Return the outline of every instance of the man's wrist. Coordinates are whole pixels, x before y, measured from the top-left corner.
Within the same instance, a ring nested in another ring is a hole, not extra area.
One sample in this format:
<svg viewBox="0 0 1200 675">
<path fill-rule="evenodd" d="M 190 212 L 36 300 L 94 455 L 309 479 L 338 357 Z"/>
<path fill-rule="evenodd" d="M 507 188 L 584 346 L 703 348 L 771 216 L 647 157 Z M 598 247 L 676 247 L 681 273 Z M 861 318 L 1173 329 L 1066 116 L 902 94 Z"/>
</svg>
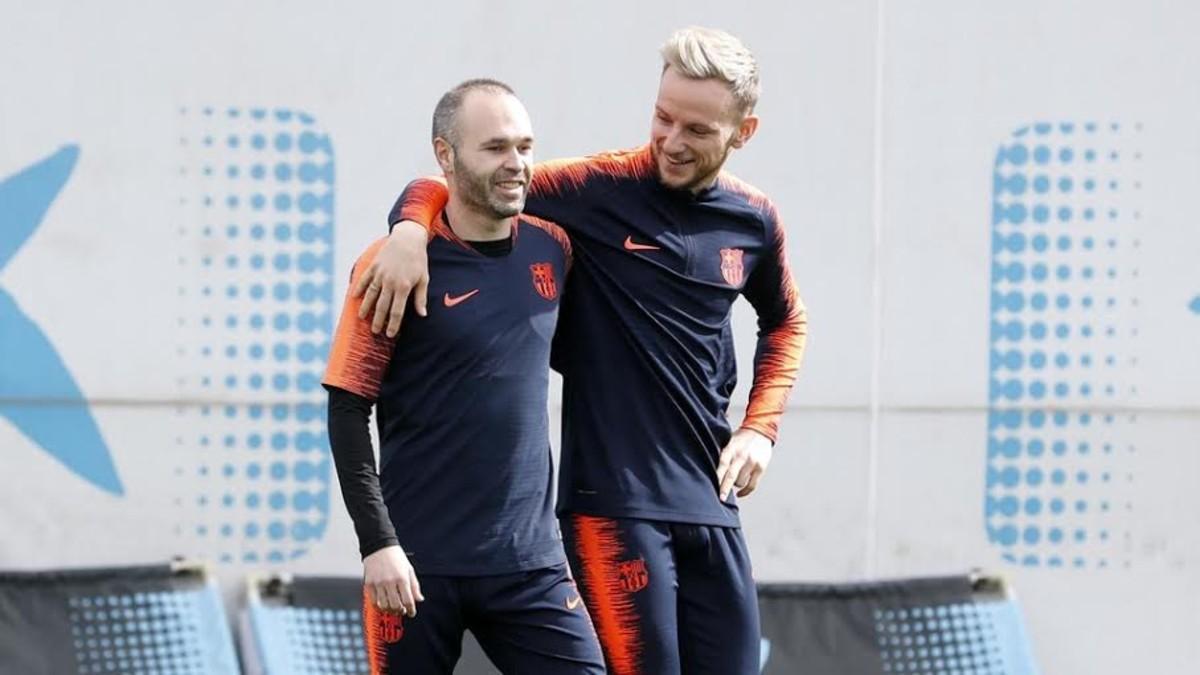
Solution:
<svg viewBox="0 0 1200 675">
<path fill-rule="evenodd" d="M 380 539 L 360 547 L 360 552 L 361 558 L 365 560 L 369 556 L 385 548 L 399 545 L 396 537 L 392 536 Z"/>
<path fill-rule="evenodd" d="M 751 431 L 769 441 L 773 446 L 776 442 L 776 438 L 758 426 L 751 423 L 744 423 L 739 427 L 739 431 Z"/>
<path fill-rule="evenodd" d="M 389 239 L 406 239 L 411 237 L 415 241 L 429 241 L 432 229 L 427 227 L 416 221 L 410 220 L 401 220 L 391 225 L 391 230 L 388 235 Z"/>
</svg>

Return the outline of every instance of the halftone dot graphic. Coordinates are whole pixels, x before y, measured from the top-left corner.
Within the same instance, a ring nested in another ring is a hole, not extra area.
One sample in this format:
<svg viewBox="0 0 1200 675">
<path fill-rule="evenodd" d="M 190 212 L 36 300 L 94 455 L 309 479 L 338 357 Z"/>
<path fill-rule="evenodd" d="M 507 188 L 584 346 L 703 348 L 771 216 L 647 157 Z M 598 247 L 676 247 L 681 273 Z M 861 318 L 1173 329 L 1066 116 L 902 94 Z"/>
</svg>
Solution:
<svg viewBox="0 0 1200 675">
<path fill-rule="evenodd" d="M 1037 223 L 1045 223 L 1049 218 L 1050 210 L 1045 204 L 1038 204 L 1032 207 L 1032 218 Z"/>
<path fill-rule="evenodd" d="M 1010 672 L 992 614 L 970 603 L 898 608 L 878 608 L 874 613 L 876 640 L 883 672 L 888 674 L 937 675 L 1003 675 Z"/>
<path fill-rule="evenodd" d="M 264 606 L 254 607 L 254 619 L 258 625 L 257 633 L 271 636 L 266 649 L 273 664 L 282 672 L 304 675 L 366 675 L 369 667 L 363 647 L 362 620 L 360 611 L 328 608 Z"/>
<path fill-rule="evenodd" d="M 231 643 L 227 649 L 214 649 L 210 628 L 202 619 L 220 610 L 211 594 L 205 590 L 190 591 L 141 592 L 121 594 L 68 597 L 66 608 L 71 630 L 71 644 L 80 675 L 223 675 L 237 672 Z"/>
<path fill-rule="evenodd" d="M 1123 242 L 1133 212 L 1140 214 L 1141 206 L 1130 201 L 1136 191 L 1121 188 L 1142 182 L 1121 159 L 1139 152 L 1136 134 L 1115 135 L 1119 125 L 1041 122 L 1017 129 L 997 150 L 991 182 L 993 186 L 988 441 L 984 507 L 987 536 L 1007 562 L 1025 566 L 1104 566 L 1114 558 L 1130 555 L 1097 534 L 1122 528 L 1114 513 L 1128 509 L 1087 509 L 1085 505 L 1112 502 L 1132 504 L 1117 487 L 1122 471 L 1113 453 L 1088 452 L 1087 448 L 1112 445 L 1135 421 L 1092 409 L 1121 391 L 1135 392 L 1135 388 L 1114 381 L 1111 371 L 1102 379 L 1092 366 L 1095 350 L 1130 352 L 1138 330 L 1124 306 L 1135 306 L 1136 296 L 1128 298 L 1123 279 L 1137 276 L 1137 268 L 1129 269 Z"/>
<path fill-rule="evenodd" d="M 208 293 L 186 293 L 192 304 L 181 318 L 181 355 L 200 349 L 220 355 L 179 380 L 187 396 L 217 399 L 234 414 L 198 416 L 197 423 L 206 430 L 183 442 L 182 450 L 197 458 L 220 452 L 205 482 L 190 488 L 197 493 L 182 501 L 180 536 L 195 538 L 196 552 L 244 562 L 283 561 L 297 557 L 323 536 L 327 521 L 331 465 L 323 461 L 298 472 L 293 467 L 316 448 L 327 448 L 324 397 L 319 384 L 333 329 L 333 256 L 335 167 L 332 143 L 310 114 L 284 109 L 221 107 L 226 114 L 189 117 L 194 126 L 183 175 L 203 176 L 203 195 L 211 195 L 206 208 L 194 193 L 183 197 L 205 216 L 203 256 L 186 255 L 201 272 L 188 275 Z M 248 524 L 247 513 L 277 513 L 278 520 Z M 265 453 L 277 461 L 264 463 Z"/>
</svg>

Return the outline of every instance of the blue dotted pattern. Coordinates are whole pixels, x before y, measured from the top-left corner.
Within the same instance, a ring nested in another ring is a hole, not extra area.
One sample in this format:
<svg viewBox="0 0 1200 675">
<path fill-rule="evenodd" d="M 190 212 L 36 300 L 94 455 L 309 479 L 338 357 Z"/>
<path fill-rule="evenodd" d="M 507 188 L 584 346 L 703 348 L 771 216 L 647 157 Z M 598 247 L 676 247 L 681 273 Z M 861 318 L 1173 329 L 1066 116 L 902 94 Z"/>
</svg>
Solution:
<svg viewBox="0 0 1200 675">
<path fill-rule="evenodd" d="M 174 592 L 156 592 L 119 595 L 88 595 L 68 598 L 68 605 L 74 651 L 79 675 L 236 675 L 239 671 L 223 612 L 212 586 L 201 590 Z"/>
<path fill-rule="evenodd" d="M 348 610 L 293 607 L 272 607 L 256 603 L 251 608 L 257 639 L 262 651 L 261 657 L 265 673 L 284 673 L 300 675 L 365 675 L 369 672 L 364 643 L 361 612 Z"/>
<path fill-rule="evenodd" d="M 874 616 L 877 641 L 884 673 L 919 675 L 1011 675 L 990 613 L 971 603 L 892 609 L 877 609 Z"/>
<path fill-rule="evenodd" d="M 1107 567 L 1128 551 L 1129 532 L 1122 530 L 1134 505 L 1125 496 L 1135 478 L 1127 465 L 1136 448 L 1129 440 L 1136 417 L 1121 403 L 1137 396 L 1136 385 L 1123 381 L 1121 367 L 1136 366 L 1136 323 L 1129 320 L 1138 305 L 1136 255 L 1139 245 L 1137 195 L 1142 185 L 1135 175 L 1142 154 L 1136 147 L 1141 125 L 1040 123 L 1019 129 L 996 152 L 993 181 L 988 437 L 985 509 L 987 536 L 1008 562 L 1028 566 Z"/>
<path fill-rule="evenodd" d="M 194 280 L 178 290 L 191 301 L 179 322 L 184 337 L 179 351 L 186 364 L 203 364 L 180 381 L 181 392 L 201 402 L 179 410 L 187 428 L 199 431 L 175 440 L 201 462 L 176 467 L 197 488 L 194 494 L 176 500 L 184 515 L 176 533 L 207 551 L 217 550 L 221 562 L 280 563 L 299 557 L 324 534 L 328 518 L 331 469 L 326 428 L 325 395 L 320 385 L 333 329 L 334 156 L 331 140 L 307 113 L 284 109 L 204 108 L 180 113 L 199 131 L 181 138 L 193 161 L 179 169 L 194 185 L 205 186 L 197 204 L 192 193 L 180 201 L 202 215 L 198 232 L 180 228 L 186 251 L 180 260 L 184 278 Z"/>
</svg>

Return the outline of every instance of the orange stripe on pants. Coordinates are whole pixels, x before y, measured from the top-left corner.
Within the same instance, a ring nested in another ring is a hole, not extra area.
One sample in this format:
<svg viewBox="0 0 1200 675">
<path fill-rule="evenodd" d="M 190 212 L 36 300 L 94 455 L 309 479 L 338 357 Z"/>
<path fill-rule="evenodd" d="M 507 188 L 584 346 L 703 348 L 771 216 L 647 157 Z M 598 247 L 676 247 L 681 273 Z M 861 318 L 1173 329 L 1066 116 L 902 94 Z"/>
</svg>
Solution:
<svg viewBox="0 0 1200 675">
<path fill-rule="evenodd" d="M 590 596 L 585 599 L 594 623 L 612 675 L 639 675 L 643 645 L 639 629 L 637 613 L 630 593 L 622 587 L 618 564 L 623 552 L 616 522 L 610 519 L 575 514 L 573 522 L 577 536 L 576 544 L 584 586 Z"/>
<path fill-rule="evenodd" d="M 385 613 L 376 606 L 368 590 L 363 588 L 363 625 L 370 675 L 387 675 L 390 669 L 387 660 L 387 645 L 398 641 L 403 635 L 403 628 L 400 615 Z"/>
</svg>

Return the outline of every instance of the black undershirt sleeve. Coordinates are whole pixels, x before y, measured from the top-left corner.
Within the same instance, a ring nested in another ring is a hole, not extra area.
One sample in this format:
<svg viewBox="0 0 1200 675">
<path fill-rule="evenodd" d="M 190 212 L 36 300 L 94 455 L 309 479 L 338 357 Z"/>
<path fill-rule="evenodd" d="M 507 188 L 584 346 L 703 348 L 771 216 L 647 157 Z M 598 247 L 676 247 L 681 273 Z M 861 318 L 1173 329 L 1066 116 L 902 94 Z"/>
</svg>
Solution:
<svg viewBox="0 0 1200 675">
<path fill-rule="evenodd" d="M 373 404 L 371 400 L 340 388 L 325 385 L 329 392 L 328 425 L 332 453 L 344 501 L 354 525 L 363 558 L 385 547 L 399 544 L 382 495 L 369 430 L 370 412 Z"/>
</svg>

